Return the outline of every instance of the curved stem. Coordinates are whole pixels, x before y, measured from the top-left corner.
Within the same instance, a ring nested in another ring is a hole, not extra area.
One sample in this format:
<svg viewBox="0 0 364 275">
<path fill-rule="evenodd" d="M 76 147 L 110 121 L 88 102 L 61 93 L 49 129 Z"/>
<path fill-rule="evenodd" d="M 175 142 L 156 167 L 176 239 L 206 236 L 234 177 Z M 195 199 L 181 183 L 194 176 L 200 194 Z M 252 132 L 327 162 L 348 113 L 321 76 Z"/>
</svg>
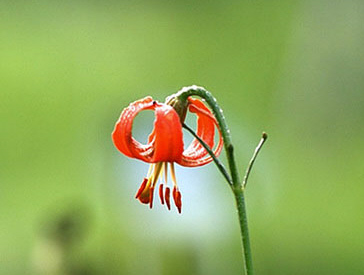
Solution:
<svg viewBox="0 0 364 275">
<path fill-rule="evenodd" d="M 232 182 L 232 181 L 225 167 L 212 151 L 209 147 L 194 131 L 194 130 L 184 123 L 182 124 L 183 128 L 184 128 L 190 132 L 199 142 L 202 145 L 212 158 L 215 163 L 220 171 L 223 175 L 227 181 L 231 186 Z"/>
<path fill-rule="evenodd" d="M 217 101 L 210 92 L 201 87 L 193 85 L 189 87 L 185 87 L 179 91 L 176 95 L 182 102 L 187 100 L 188 96 L 198 96 L 206 100 L 212 111 L 219 125 L 223 139 L 228 161 L 232 179 L 234 187 L 238 187 L 241 183 L 239 177 L 238 169 L 237 168 L 233 151 L 233 146 L 230 131 L 225 119 L 222 109 L 218 106 Z"/>
<path fill-rule="evenodd" d="M 206 100 L 218 122 L 223 139 L 230 171 L 232 183 L 231 188 L 235 197 L 237 207 L 242 240 L 242 247 L 244 259 L 245 274 L 249 275 L 253 275 L 253 270 L 252 257 L 249 238 L 248 225 L 245 202 L 243 185 L 239 178 L 239 175 L 235 159 L 233 146 L 230 131 L 225 120 L 222 109 L 218 105 L 216 99 L 212 95 L 212 94 L 203 88 L 203 87 L 194 86 L 186 87 L 179 91 L 175 96 L 179 98 L 182 102 L 186 102 L 189 96 L 198 96 Z"/>
</svg>

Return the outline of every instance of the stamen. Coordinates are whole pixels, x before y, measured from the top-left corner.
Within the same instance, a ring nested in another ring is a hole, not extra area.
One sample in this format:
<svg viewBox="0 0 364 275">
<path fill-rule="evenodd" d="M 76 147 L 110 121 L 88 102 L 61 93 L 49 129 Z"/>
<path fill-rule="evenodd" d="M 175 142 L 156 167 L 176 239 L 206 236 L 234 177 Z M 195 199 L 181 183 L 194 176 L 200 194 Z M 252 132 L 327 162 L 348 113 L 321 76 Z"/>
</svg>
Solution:
<svg viewBox="0 0 364 275">
<path fill-rule="evenodd" d="M 166 187 L 165 192 L 165 199 L 168 210 L 170 210 L 170 188 L 168 187 Z"/>
<path fill-rule="evenodd" d="M 149 204 L 150 210 L 153 206 L 153 201 L 154 191 L 154 187 L 153 185 L 150 189 L 149 200 Z"/>
<path fill-rule="evenodd" d="M 181 196 L 181 192 L 179 190 L 177 193 L 177 199 L 176 204 L 179 214 L 181 214 L 182 206 Z"/>
<path fill-rule="evenodd" d="M 165 184 L 169 183 L 168 182 L 168 164 L 166 161 L 164 164 L 164 172 Z"/>
<path fill-rule="evenodd" d="M 176 203 L 176 201 L 177 189 L 175 185 L 172 192 L 172 194 L 173 198 Z"/>
<path fill-rule="evenodd" d="M 164 196 L 163 191 L 163 184 L 160 184 L 159 189 L 159 195 L 161 202 L 162 205 L 164 205 L 164 198 L 163 194 Z"/>
<path fill-rule="evenodd" d="M 177 187 L 177 183 L 175 174 L 174 163 L 172 162 L 170 163 L 171 175 L 172 181 L 175 187 L 176 185 Z"/>
<path fill-rule="evenodd" d="M 181 214 L 182 203 L 181 198 L 181 193 L 178 189 L 178 187 L 174 187 L 173 192 L 173 197 L 174 201 L 179 213 Z"/>
<path fill-rule="evenodd" d="M 144 190 L 148 181 L 148 178 L 144 178 L 142 183 L 139 189 L 138 190 L 136 195 L 135 198 L 138 198 Z"/>
<path fill-rule="evenodd" d="M 135 197 L 141 202 L 149 205 L 152 209 L 153 205 L 154 190 L 160 176 L 161 176 L 162 170 L 164 170 L 165 185 L 167 184 L 168 164 L 167 162 L 161 162 L 150 165 L 148 172 L 148 177 L 143 179 L 143 181 Z M 170 163 L 171 171 L 171 176 L 174 187 L 172 193 L 173 199 L 179 213 L 181 213 L 181 193 L 179 192 L 176 180 L 174 167 L 174 163 Z M 169 211 L 171 207 L 170 202 L 171 190 L 170 188 L 161 183 L 158 191 L 161 203 L 166 205 Z"/>
<path fill-rule="evenodd" d="M 160 162 L 156 164 L 155 163 L 155 167 L 153 171 L 152 180 L 152 185 L 154 188 L 154 186 L 160 175 L 161 169 L 162 171 L 163 163 L 164 162 Z"/>
<path fill-rule="evenodd" d="M 146 204 L 150 203 L 151 196 L 150 192 L 154 189 L 151 188 L 150 179 L 148 179 L 148 181 L 144 189 L 137 198 L 140 202 Z"/>
<path fill-rule="evenodd" d="M 151 173 L 154 168 L 155 164 L 151 164 L 149 167 L 147 174 L 147 177 L 148 179 L 151 175 Z"/>
</svg>

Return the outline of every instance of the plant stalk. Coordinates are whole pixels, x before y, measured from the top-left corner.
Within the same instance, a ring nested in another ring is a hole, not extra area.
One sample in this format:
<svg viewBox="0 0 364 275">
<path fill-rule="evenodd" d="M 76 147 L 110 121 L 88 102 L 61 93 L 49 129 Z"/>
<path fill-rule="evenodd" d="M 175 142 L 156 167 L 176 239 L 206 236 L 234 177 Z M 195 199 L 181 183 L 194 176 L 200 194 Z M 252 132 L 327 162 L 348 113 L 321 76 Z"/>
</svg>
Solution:
<svg viewBox="0 0 364 275">
<path fill-rule="evenodd" d="M 242 252 L 244 257 L 245 273 L 248 275 L 252 275 L 253 273 L 253 266 L 252 255 L 251 251 L 249 235 L 248 224 L 246 209 L 244 193 L 244 190 L 240 188 L 240 189 L 233 190 L 234 195 L 235 197 L 238 215 L 241 234 L 242 244 Z"/>
<path fill-rule="evenodd" d="M 252 275 L 253 271 L 252 256 L 249 237 L 248 225 L 245 202 L 243 185 L 240 179 L 235 159 L 234 152 L 230 131 L 228 127 L 222 110 L 217 103 L 216 99 L 212 95 L 211 93 L 202 87 L 200 87 L 193 85 L 195 86 L 186 87 L 179 91 L 176 95 L 179 99 L 185 102 L 189 96 L 198 96 L 204 99 L 211 109 L 219 125 L 225 148 L 231 177 L 231 185 L 229 184 L 233 192 L 236 202 L 241 233 L 242 241 L 242 247 L 244 262 L 245 275 Z"/>
</svg>

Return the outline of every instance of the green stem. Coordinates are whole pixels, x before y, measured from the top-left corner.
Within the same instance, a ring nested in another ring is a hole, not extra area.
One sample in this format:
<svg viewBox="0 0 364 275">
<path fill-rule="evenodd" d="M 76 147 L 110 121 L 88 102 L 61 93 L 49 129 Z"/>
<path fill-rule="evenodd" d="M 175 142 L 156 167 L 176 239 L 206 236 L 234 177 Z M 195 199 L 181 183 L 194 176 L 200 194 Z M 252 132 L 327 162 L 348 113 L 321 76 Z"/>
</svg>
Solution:
<svg viewBox="0 0 364 275">
<path fill-rule="evenodd" d="M 221 133 L 223 139 L 230 171 L 232 183 L 231 188 L 235 196 L 238 213 L 240 228 L 241 228 L 242 246 L 244 260 L 245 274 L 252 275 L 253 273 L 252 257 L 249 238 L 248 225 L 245 202 L 243 185 L 240 180 L 234 154 L 234 150 L 229 129 L 225 120 L 222 109 L 218 105 L 216 100 L 211 93 L 206 90 L 202 87 L 194 86 L 184 88 L 174 96 L 178 97 L 182 102 L 186 102 L 189 96 L 198 96 L 206 100 L 207 103 L 210 107 L 215 117 L 218 122 Z"/>
<path fill-rule="evenodd" d="M 253 265 L 251 251 L 249 235 L 247 216 L 246 209 L 244 193 L 243 189 L 240 188 L 235 191 L 233 191 L 234 193 L 235 198 L 237 207 L 240 226 L 242 242 L 244 259 L 245 261 L 245 266 L 246 274 L 251 275 L 253 274 Z"/>
<path fill-rule="evenodd" d="M 183 128 L 184 128 L 190 132 L 199 142 L 202 145 L 212 158 L 215 163 L 220 171 L 223 175 L 229 184 L 231 185 L 232 183 L 230 176 L 226 170 L 225 166 L 223 165 L 213 152 L 209 147 L 194 131 L 194 130 L 184 123 L 182 124 Z"/>
<path fill-rule="evenodd" d="M 176 94 L 176 95 L 182 102 L 186 101 L 189 96 L 198 96 L 206 100 L 212 111 L 215 117 L 218 122 L 223 139 L 228 161 L 233 183 L 235 187 L 241 186 L 241 182 L 239 178 L 239 174 L 237 168 L 233 151 L 234 151 L 229 128 L 227 125 L 222 109 L 218 106 L 217 101 L 210 92 L 201 87 L 193 85 L 189 87 L 185 87 Z"/>
</svg>

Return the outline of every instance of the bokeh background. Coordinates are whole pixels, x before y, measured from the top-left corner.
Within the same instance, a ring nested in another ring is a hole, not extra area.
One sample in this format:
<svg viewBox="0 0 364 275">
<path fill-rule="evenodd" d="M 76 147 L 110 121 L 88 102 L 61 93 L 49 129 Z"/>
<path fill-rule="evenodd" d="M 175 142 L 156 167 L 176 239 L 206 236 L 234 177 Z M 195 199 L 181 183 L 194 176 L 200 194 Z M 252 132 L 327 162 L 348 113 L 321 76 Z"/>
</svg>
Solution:
<svg viewBox="0 0 364 275">
<path fill-rule="evenodd" d="M 75 1 L 0 1 L 0 274 L 164 274 L 242 274 L 239 231 L 232 194 L 213 164 L 198 169 L 178 168 L 177 175 L 184 203 L 182 216 L 174 209 L 169 212 L 157 202 L 152 210 L 135 200 L 134 195 L 149 165 L 124 157 L 113 146 L 109 135 L 122 109 L 134 100 L 150 95 L 161 101 L 184 86 L 195 84 L 204 86 L 213 93 L 222 107 L 232 132 L 239 165 L 243 172 L 263 129 L 269 133 L 269 139 L 257 161 L 248 185 L 247 200 L 255 274 L 364 274 L 364 163 L 363 159 L 364 113 L 364 1 Z M 147 112 L 136 119 L 135 134 L 142 140 L 151 129 L 152 114 Z"/>
</svg>

